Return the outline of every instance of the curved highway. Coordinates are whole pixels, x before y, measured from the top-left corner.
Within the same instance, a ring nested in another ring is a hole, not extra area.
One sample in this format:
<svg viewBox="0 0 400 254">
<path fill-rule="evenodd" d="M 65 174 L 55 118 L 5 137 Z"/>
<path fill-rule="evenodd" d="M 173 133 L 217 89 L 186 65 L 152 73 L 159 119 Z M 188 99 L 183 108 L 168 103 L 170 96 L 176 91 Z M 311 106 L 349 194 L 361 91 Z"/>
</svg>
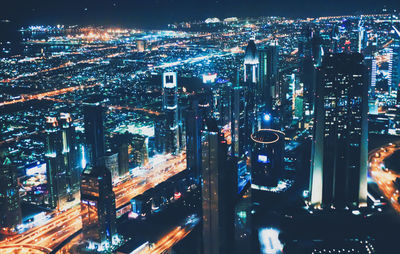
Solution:
<svg viewBox="0 0 400 254">
<path fill-rule="evenodd" d="M 400 141 L 388 144 L 373 150 L 369 154 L 369 174 L 372 178 L 377 184 L 379 188 L 382 193 L 390 203 L 393 208 L 398 212 L 400 212 L 400 205 L 398 202 L 399 192 L 393 182 L 398 177 L 400 177 L 400 174 L 393 171 L 384 167 L 384 160 L 392 155 L 395 151 L 400 150 Z"/>
</svg>

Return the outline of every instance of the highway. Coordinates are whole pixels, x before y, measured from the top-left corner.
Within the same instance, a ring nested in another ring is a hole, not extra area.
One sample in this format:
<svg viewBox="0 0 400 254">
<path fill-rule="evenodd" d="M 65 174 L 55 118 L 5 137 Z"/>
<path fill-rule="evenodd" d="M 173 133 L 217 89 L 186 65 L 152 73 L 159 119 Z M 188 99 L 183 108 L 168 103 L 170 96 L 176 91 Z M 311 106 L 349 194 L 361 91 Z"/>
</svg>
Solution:
<svg viewBox="0 0 400 254">
<path fill-rule="evenodd" d="M 399 192 L 396 188 L 393 182 L 397 177 L 400 177 L 400 174 L 393 171 L 384 167 L 384 160 L 392 155 L 396 151 L 400 149 L 400 142 L 397 143 L 389 144 L 373 150 L 369 154 L 369 173 L 372 178 L 377 184 L 379 188 L 382 193 L 390 203 L 393 208 L 398 212 L 400 212 L 400 205 L 397 201 L 399 196 Z"/>
<path fill-rule="evenodd" d="M 27 95 L 22 95 L 20 99 L 16 99 L 8 101 L 4 101 L 0 103 L 0 107 L 2 106 L 20 103 L 36 99 L 39 100 L 43 99 L 45 97 L 50 97 L 59 95 L 75 91 L 76 90 L 80 90 L 89 88 L 94 87 L 100 85 L 100 83 L 96 83 L 96 84 L 68 87 L 55 90 L 48 91 L 40 93 Z"/>
<path fill-rule="evenodd" d="M 76 206 L 68 210 L 61 212 L 53 212 L 48 214 L 50 217 L 46 224 L 26 230 L 27 231 L 17 235 L 9 237 L 0 242 L 0 249 L 2 254 L 27 253 L 48 253 L 69 237 L 78 231 L 82 228 L 82 223 L 81 216 L 85 215 L 81 213 L 80 206 Z M 142 169 L 143 174 L 133 178 L 129 176 L 113 188 L 116 195 L 116 208 L 121 207 L 136 196 L 141 194 L 153 187 L 173 176 L 186 169 L 186 154 L 182 153 L 176 156 L 166 155 L 154 162 L 151 162 Z"/>
<path fill-rule="evenodd" d="M 187 218 L 184 224 L 175 228 L 169 232 L 160 239 L 155 243 L 151 245 L 150 249 L 145 249 L 139 252 L 138 254 L 159 254 L 169 250 L 176 244 L 185 238 L 194 228 L 199 222 L 200 220 L 197 216 L 193 214 Z"/>
<path fill-rule="evenodd" d="M 186 169 L 186 155 L 187 154 L 183 153 L 179 155 L 172 157 L 173 156 L 168 156 L 165 161 L 159 161 L 153 164 L 149 163 L 144 169 L 147 173 L 143 176 L 134 178 L 133 180 L 122 182 L 117 186 L 113 188 L 116 198 L 116 207 L 117 209 L 129 202 L 133 198 L 143 193 L 147 190 L 152 188 Z M 141 185 L 139 184 L 144 183 Z"/>
</svg>

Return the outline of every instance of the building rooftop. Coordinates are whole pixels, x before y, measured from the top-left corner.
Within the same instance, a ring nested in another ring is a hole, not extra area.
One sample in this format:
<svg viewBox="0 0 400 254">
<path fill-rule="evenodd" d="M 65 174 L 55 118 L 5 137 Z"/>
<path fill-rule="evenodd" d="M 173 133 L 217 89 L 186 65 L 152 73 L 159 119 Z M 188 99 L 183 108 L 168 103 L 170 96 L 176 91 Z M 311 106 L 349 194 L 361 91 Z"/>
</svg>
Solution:
<svg viewBox="0 0 400 254">
<path fill-rule="evenodd" d="M 253 39 L 251 39 L 248 44 L 245 51 L 244 64 L 258 64 L 259 62 L 259 60 L 257 50 L 255 43 Z"/>
</svg>

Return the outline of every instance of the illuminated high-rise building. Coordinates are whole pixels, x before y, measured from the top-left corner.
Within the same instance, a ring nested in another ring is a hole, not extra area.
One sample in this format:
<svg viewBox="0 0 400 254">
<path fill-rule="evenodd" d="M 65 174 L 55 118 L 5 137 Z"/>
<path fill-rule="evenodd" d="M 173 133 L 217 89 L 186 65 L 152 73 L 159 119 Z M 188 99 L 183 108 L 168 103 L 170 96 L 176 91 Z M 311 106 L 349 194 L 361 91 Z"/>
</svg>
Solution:
<svg viewBox="0 0 400 254">
<path fill-rule="evenodd" d="M 115 179 L 117 179 L 119 177 L 118 166 L 119 168 L 118 157 L 118 153 L 108 152 L 106 152 L 104 156 L 100 158 L 100 161 L 101 165 L 105 166 L 108 171 L 110 171 L 112 180 Z"/>
<path fill-rule="evenodd" d="M 362 16 L 358 24 L 358 41 L 357 52 L 360 53 L 364 53 L 364 49 L 366 48 L 368 40 L 368 33 L 365 28 L 364 25 L 364 21 L 363 23 Z"/>
<path fill-rule="evenodd" d="M 194 100 L 191 107 L 186 110 L 185 115 L 186 124 L 187 128 L 186 133 L 186 153 L 187 169 L 191 171 L 197 180 L 200 176 L 201 166 L 201 135 L 202 121 L 202 117 L 199 111 L 198 102 L 197 100 Z"/>
<path fill-rule="evenodd" d="M 45 155 L 46 161 L 46 175 L 47 181 L 48 203 L 51 208 L 56 208 L 59 204 L 59 200 L 62 190 L 62 186 L 64 186 L 65 177 L 61 174 L 62 170 L 62 164 L 63 160 L 60 156 L 62 152 L 62 141 L 60 135 L 57 118 L 53 117 L 46 117 L 46 125 L 45 129 L 46 135 L 46 151 Z"/>
<path fill-rule="evenodd" d="M 180 145 L 179 144 L 178 111 L 178 97 L 177 76 L 177 72 L 165 72 L 162 76 L 163 100 L 163 110 L 165 114 L 166 120 L 165 152 L 174 154 L 178 153 Z"/>
<path fill-rule="evenodd" d="M 257 96 L 258 94 L 257 104 L 263 105 L 264 109 L 269 112 L 272 108 L 272 100 L 277 98 L 279 92 L 277 88 L 278 68 L 279 61 L 278 54 L 279 48 L 277 44 L 271 44 L 258 50 L 259 56 L 259 81 L 257 85 Z"/>
<path fill-rule="evenodd" d="M 246 95 L 246 91 L 244 87 L 237 86 L 232 88 L 232 95 L 231 97 L 232 101 L 231 105 L 232 109 L 231 111 L 232 115 L 231 120 L 231 127 L 232 155 L 240 158 L 244 156 L 247 148 L 247 136 L 246 138 L 247 131 L 246 112 L 247 106 Z"/>
<path fill-rule="evenodd" d="M 330 54 L 324 57 L 322 65 L 318 70 L 318 81 L 315 111 L 316 123 L 314 127 L 314 133 L 311 165 L 310 188 L 310 203 L 324 208 L 335 207 L 340 208 L 362 206 L 367 205 L 367 179 L 368 127 L 367 123 L 368 103 L 368 84 L 367 69 L 362 63 L 363 59 L 362 55 L 357 53 L 349 54 Z"/>
<path fill-rule="evenodd" d="M 134 167 L 144 165 L 148 163 L 148 138 L 144 136 L 135 134 L 131 137 L 133 152 L 133 163 Z"/>
<path fill-rule="evenodd" d="M 399 29 L 395 26 L 392 26 L 393 29 L 395 33 L 394 34 L 393 42 L 391 46 L 393 49 L 393 76 L 392 80 L 395 87 L 399 90 L 400 86 L 400 33 Z"/>
<path fill-rule="evenodd" d="M 258 78 L 259 72 L 258 74 L 259 64 L 259 57 L 257 52 L 257 48 L 255 44 L 254 38 L 251 38 L 249 41 L 245 51 L 244 62 L 244 82 L 247 83 L 247 82 L 256 83 L 258 82 Z"/>
<path fill-rule="evenodd" d="M 104 110 L 99 100 L 94 99 L 90 99 L 84 103 L 83 108 L 84 119 L 85 135 L 87 150 L 89 157 L 89 162 L 92 166 L 97 164 L 100 157 L 104 156 L 105 150 L 104 115 Z"/>
<path fill-rule="evenodd" d="M 112 186 L 111 172 L 104 166 L 99 165 L 94 167 L 88 166 L 82 174 L 81 187 L 81 213 L 83 226 L 82 231 L 85 238 L 89 243 L 89 249 L 97 249 L 98 251 L 107 250 L 111 245 L 116 244 L 118 240 L 116 228 L 116 219 L 115 196 Z"/>
<path fill-rule="evenodd" d="M 16 228 L 22 221 L 19 192 L 18 182 L 18 178 L 17 169 L 11 160 L 10 155 L 8 151 L 5 147 L 0 147 L 0 213 L 0 233 L 11 234 L 16 232 Z"/>
<path fill-rule="evenodd" d="M 225 83 L 220 83 L 214 84 L 211 88 L 211 93 L 209 93 L 213 96 L 211 98 L 212 104 L 212 116 L 218 121 L 218 125 L 220 126 L 224 126 L 229 123 L 230 123 L 231 111 L 231 90 L 232 84 L 227 82 Z"/>
<path fill-rule="evenodd" d="M 400 90 L 400 32 L 394 25 L 393 27 L 395 31 L 395 37 L 391 46 L 393 50 L 392 72 L 392 80 L 393 86 L 397 91 L 398 94 Z"/>
<path fill-rule="evenodd" d="M 314 118 L 314 111 L 316 83 L 316 67 L 320 66 L 321 64 L 323 53 L 322 40 L 318 32 L 312 31 L 314 30 L 310 28 L 308 28 L 303 31 L 303 36 L 299 39 L 300 75 L 300 82 L 303 89 L 303 123 L 305 127 L 308 127 L 312 122 Z"/>
<path fill-rule="evenodd" d="M 231 95 L 232 95 L 231 91 L 232 87 L 232 83 L 224 83 L 220 88 L 220 109 L 221 115 L 220 120 L 221 126 L 226 126 L 226 125 L 231 123 L 231 109 L 232 111 L 231 102 L 232 104 Z"/>
<path fill-rule="evenodd" d="M 154 139 L 155 152 L 159 154 L 163 154 L 165 152 L 167 132 L 166 121 L 166 116 L 163 114 L 154 118 L 154 128 L 155 132 Z"/>
<path fill-rule="evenodd" d="M 285 134 L 279 130 L 267 129 L 260 129 L 251 135 L 252 144 L 251 157 L 251 178 L 252 176 L 251 185 L 252 189 L 264 191 L 271 187 L 277 186 L 279 178 L 281 177 L 284 169 L 284 140 Z"/>
<path fill-rule="evenodd" d="M 69 202 L 74 200 L 74 196 L 79 190 L 79 177 L 80 173 L 78 165 L 75 130 L 72 124 L 71 116 L 67 113 L 61 113 L 59 120 L 59 122 L 56 117 L 46 117 L 46 126 L 45 130 L 46 134 L 46 154 L 45 152 L 46 163 L 48 203 L 51 208 L 55 208 L 62 209 Z"/>
<path fill-rule="evenodd" d="M 74 126 L 72 125 L 72 121 L 71 117 L 69 113 L 61 113 L 59 120 L 59 126 L 61 129 L 62 149 L 61 153 L 63 158 L 62 169 L 63 173 L 65 173 L 66 181 L 67 194 L 71 196 L 69 198 L 70 200 L 75 192 L 79 191 L 79 177 L 80 173 L 78 169 L 78 160 L 76 138 L 75 136 L 76 134 Z"/>
<path fill-rule="evenodd" d="M 202 233 L 203 253 L 212 253 L 219 254 L 233 252 L 229 249 L 233 240 L 229 237 L 234 234 L 231 228 L 233 225 L 233 196 L 235 198 L 237 186 L 233 186 L 237 182 L 235 172 L 229 165 L 227 155 L 227 144 L 218 128 L 217 123 L 214 119 L 206 119 L 204 127 L 202 131 L 201 145 L 202 153 L 202 203 L 203 225 Z"/>
<path fill-rule="evenodd" d="M 112 142 L 113 152 L 119 153 L 118 154 L 118 176 L 122 176 L 128 173 L 129 171 L 129 154 L 128 149 L 129 145 L 130 137 L 129 133 L 126 133 L 122 134 L 118 134 L 113 137 Z"/>
<path fill-rule="evenodd" d="M 244 62 L 244 74 L 243 85 L 246 90 L 246 126 L 247 138 L 255 130 L 257 122 L 257 101 L 258 95 L 257 88 L 259 81 L 259 67 L 260 62 L 259 59 L 259 55 L 255 43 L 254 38 L 251 38 L 247 46 L 245 51 Z M 239 78 L 237 78 L 237 82 L 239 83 Z"/>
</svg>

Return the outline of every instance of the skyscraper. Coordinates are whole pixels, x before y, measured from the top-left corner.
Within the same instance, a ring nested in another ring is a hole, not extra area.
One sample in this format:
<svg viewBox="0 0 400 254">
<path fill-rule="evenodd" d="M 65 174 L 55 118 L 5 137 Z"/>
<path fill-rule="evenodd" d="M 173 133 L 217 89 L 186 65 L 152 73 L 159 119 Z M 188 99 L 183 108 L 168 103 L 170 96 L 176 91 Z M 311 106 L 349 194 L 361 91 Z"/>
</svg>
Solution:
<svg viewBox="0 0 400 254">
<path fill-rule="evenodd" d="M 163 99 L 163 111 L 165 112 L 166 120 L 166 134 L 165 141 L 166 143 L 165 148 L 166 152 L 174 154 L 178 153 L 180 145 L 179 144 L 178 111 L 178 99 L 177 80 L 177 76 L 176 72 L 165 72 L 162 77 Z"/>
<path fill-rule="evenodd" d="M 254 38 L 251 38 L 249 41 L 245 51 L 244 62 L 244 82 L 246 83 L 247 82 L 256 83 L 258 82 L 258 78 L 259 72 L 258 74 L 259 62 L 260 64 L 256 46 L 255 43 Z"/>
<path fill-rule="evenodd" d="M 94 167 L 88 166 L 82 174 L 81 189 L 81 212 L 84 236 L 89 243 L 89 247 L 98 250 L 104 250 L 109 248 L 112 244 L 116 244 L 117 239 L 116 224 L 115 195 L 112 189 L 112 180 L 110 171 L 104 166 L 100 165 Z"/>
<path fill-rule="evenodd" d="M 232 88 L 232 104 L 231 102 L 232 110 L 231 125 L 232 155 L 240 158 L 245 154 L 247 147 L 247 139 L 246 135 L 247 131 L 246 116 L 247 103 L 246 98 L 246 91 L 244 87 L 237 86 Z"/>
<path fill-rule="evenodd" d="M 217 126 L 217 122 L 213 119 L 207 119 L 202 133 L 202 195 L 203 227 L 203 253 L 213 253 L 218 254 L 227 253 L 231 253 L 230 248 L 232 239 L 229 237 L 234 234 L 231 228 L 233 224 L 233 198 L 236 194 L 234 183 L 237 183 L 234 174 L 234 170 L 228 166 L 227 153 L 227 145 Z"/>
<path fill-rule="evenodd" d="M 17 168 L 13 164 L 11 160 L 8 152 L 5 147 L 0 147 L 0 213 L 0 232 L 8 234 L 11 233 L 16 233 L 16 227 L 21 223 L 22 219 L 20 204 L 18 181 Z"/>
<path fill-rule="evenodd" d="M 310 185 L 311 198 L 310 202 L 314 205 L 322 205 L 322 207 L 346 207 L 365 206 L 367 202 L 367 159 L 368 145 L 367 141 L 368 133 L 367 117 L 368 107 L 368 87 L 367 68 L 362 64 L 363 58 L 359 53 L 347 54 L 330 54 L 324 57 L 322 65 L 318 70 L 318 80 L 316 104 L 315 110 L 316 124 L 314 128 Z"/>
<path fill-rule="evenodd" d="M 133 154 L 133 161 L 134 167 L 141 166 L 142 166 L 148 163 L 148 141 L 147 137 L 141 135 L 133 134 L 131 137 L 132 142 Z"/>
<path fill-rule="evenodd" d="M 112 138 L 113 152 L 119 153 L 118 154 L 118 176 L 122 176 L 129 172 L 129 154 L 128 149 L 130 140 L 130 136 L 129 133 L 123 133 L 125 134 L 120 134 L 114 135 L 113 140 Z"/>
<path fill-rule="evenodd" d="M 228 82 L 224 83 L 220 83 L 214 84 L 211 88 L 212 100 L 212 113 L 213 117 L 217 120 L 219 126 L 224 126 L 229 123 L 230 123 L 231 111 L 231 90 L 232 84 Z"/>
<path fill-rule="evenodd" d="M 70 115 L 67 113 L 61 113 L 59 122 L 56 117 L 46 117 L 46 126 L 45 130 L 46 134 L 46 151 L 45 156 L 46 160 L 48 203 L 51 208 L 55 208 L 62 209 L 66 203 L 74 200 L 74 196 L 79 190 L 79 177 L 80 173 L 78 169 L 75 132 Z"/>
<path fill-rule="evenodd" d="M 279 130 L 267 129 L 261 129 L 251 135 L 252 144 L 251 157 L 251 185 L 252 189 L 264 191 L 271 187 L 276 187 L 280 176 L 281 178 L 284 168 L 284 140 L 285 134 Z"/>
<path fill-rule="evenodd" d="M 323 53 L 322 44 L 322 40 L 318 33 L 310 28 L 308 28 L 303 31 L 303 35 L 300 39 L 299 43 L 300 71 L 300 81 L 302 85 L 303 89 L 303 123 L 306 128 L 313 124 L 315 101 L 314 101 L 316 94 L 315 95 L 316 88 L 316 67 L 319 67 L 321 64 Z"/>
<path fill-rule="evenodd" d="M 260 66 L 259 67 L 259 81 L 257 85 L 257 96 L 258 94 L 257 104 L 263 105 L 264 109 L 269 112 L 271 112 L 272 106 L 272 100 L 277 98 L 278 91 L 276 85 L 277 85 L 278 71 L 278 65 L 279 61 L 278 54 L 278 45 L 274 44 L 267 45 L 269 46 L 258 49 Z"/>
<path fill-rule="evenodd" d="M 73 194 L 79 190 L 79 177 L 80 173 L 78 170 L 78 161 L 75 132 L 75 128 L 72 124 L 72 120 L 69 113 L 60 113 L 59 125 L 61 129 L 62 147 L 62 152 L 63 160 L 62 167 L 63 167 L 62 171 L 65 172 L 67 193 L 69 195 L 69 199 L 72 199 Z"/>
<path fill-rule="evenodd" d="M 83 106 L 84 122 L 85 130 L 85 134 L 87 149 L 89 157 L 89 163 L 92 165 L 96 165 L 100 157 L 104 156 L 105 151 L 104 122 L 104 110 L 99 100 L 93 98 L 86 101 Z"/>
<path fill-rule="evenodd" d="M 202 118 L 199 111 L 198 105 L 198 101 L 194 100 L 191 107 L 186 110 L 185 115 L 186 124 L 187 128 L 186 133 L 186 153 L 187 169 L 193 172 L 193 174 L 197 180 L 200 176 L 201 164 L 201 138 Z"/>
<path fill-rule="evenodd" d="M 256 109 L 258 95 L 257 91 L 257 87 L 259 82 L 259 57 L 257 49 L 255 43 L 254 38 L 251 38 L 247 46 L 245 51 L 244 62 L 244 75 L 243 86 L 245 87 L 246 91 L 246 137 L 249 137 L 250 135 L 255 129 L 257 121 L 257 107 Z M 237 81 L 239 84 L 239 79 Z"/>
<path fill-rule="evenodd" d="M 60 174 L 62 170 L 61 165 L 62 160 L 60 158 L 62 143 L 59 133 L 58 120 L 54 117 L 46 117 L 46 125 L 45 129 L 46 135 L 46 151 L 45 155 L 46 161 L 47 192 L 48 192 L 48 203 L 51 208 L 56 208 L 59 204 L 59 200 L 63 183 L 62 175 Z"/>
<path fill-rule="evenodd" d="M 155 151 L 160 154 L 164 153 L 166 150 L 166 142 L 167 134 L 166 117 L 163 113 L 161 115 L 154 117 L 154 128 L 155 132 L 154 139 Z"/>
</svg>

